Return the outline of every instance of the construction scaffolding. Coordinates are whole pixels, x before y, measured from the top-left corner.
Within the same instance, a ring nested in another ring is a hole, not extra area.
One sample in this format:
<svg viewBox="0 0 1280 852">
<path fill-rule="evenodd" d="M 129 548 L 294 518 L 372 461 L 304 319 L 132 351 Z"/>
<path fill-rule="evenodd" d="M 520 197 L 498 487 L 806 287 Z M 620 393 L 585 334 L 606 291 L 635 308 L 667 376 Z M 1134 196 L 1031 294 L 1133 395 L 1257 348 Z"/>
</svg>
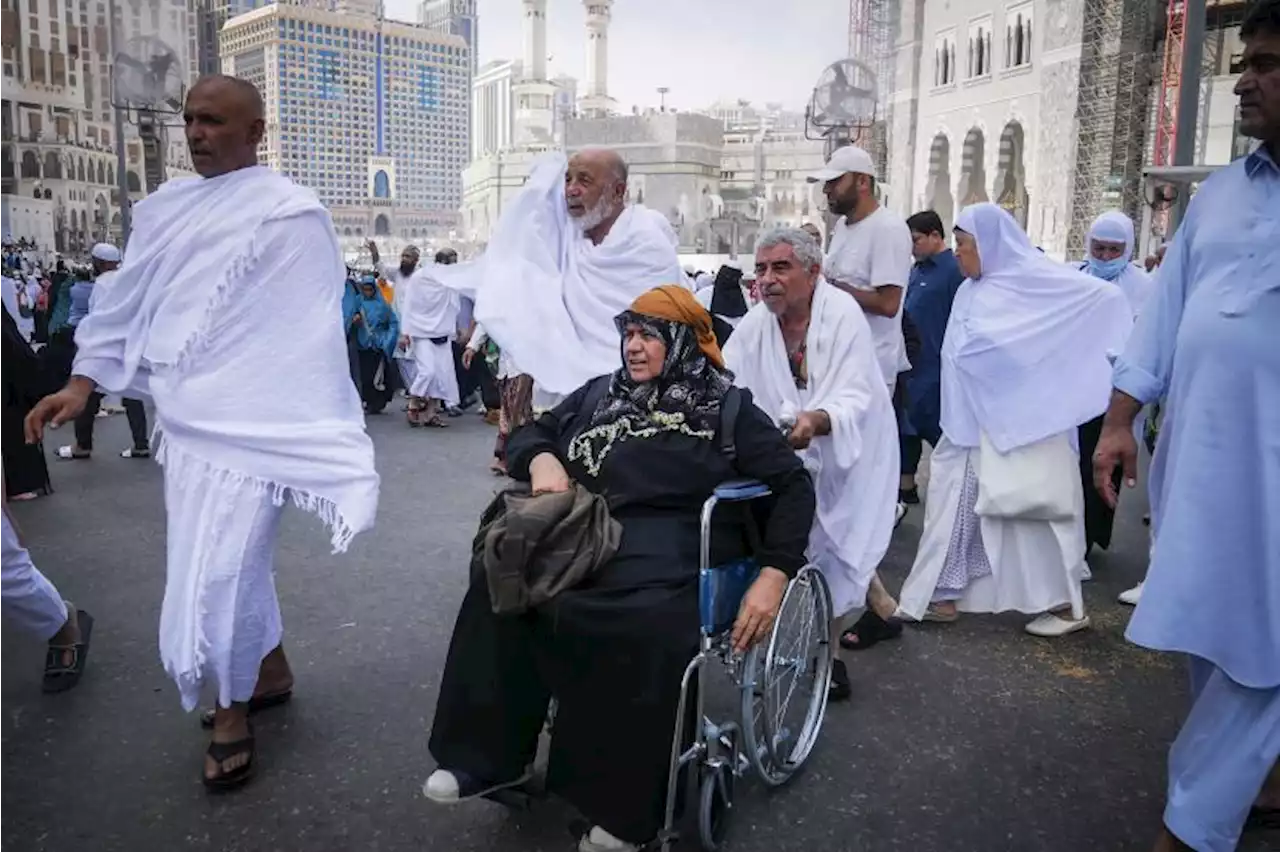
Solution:
<svg viewBox="0 0 1280 852">
<path fill-rule="evenodd" d="M 894 52 L 901 0 L 850 0 L 849 17 L 848 57 L 863 62 L 872 69 L 876 79 L 876 115 L 870 131 L 870 138 L 864 142 L 882 180 L 887 178 L 889 152 L 891 144 L 892 109 L 894 86 Z"/>
<path fill-rule="evenodd" d="M 1160 18 L 1158 0 L 1085 0 L 1079 85 L 1076 107 L 1077 147 L 1066 250 L 1068 257 L 1082 257 L 1088 228 L 1099 213 L 1109 209 L 1120 209 L 1132 218 L 1139 218 L 1143 201 L 1141 180 L 1147 136 L 1148 99 L 1153 73 L 1156 26 Z"/>
</svg>

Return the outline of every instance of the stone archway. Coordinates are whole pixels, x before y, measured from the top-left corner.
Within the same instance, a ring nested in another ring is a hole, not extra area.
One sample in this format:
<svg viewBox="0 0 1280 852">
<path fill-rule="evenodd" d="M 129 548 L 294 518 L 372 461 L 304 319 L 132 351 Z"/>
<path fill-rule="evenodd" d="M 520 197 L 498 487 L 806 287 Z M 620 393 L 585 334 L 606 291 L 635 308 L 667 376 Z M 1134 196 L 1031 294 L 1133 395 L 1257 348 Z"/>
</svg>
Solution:
<svg viewBox="0 0 1280 852">
<path fill-rule="evenodd" d="M 375 218 L 374 225 L 374 236 L 389 236 L 391 232 L 390 222 L 388 218 L 385 214 L 380 214 Z"/>
<path fill-rule="evenodd" d="M 965 138 L 962 148 L 961 174 L 957 194 L 961 208 L 969 205 L 988 201 L 985 170 L 985 138 L 982 130 L 976 127 L 969 130 Z"/>
<path fill-rule="evenodd" d="M 942 221 L 944 232 L 949 232 L 952 228 L 955 210 L 955 204 L 951 189 L 950 160 L 950 141 L 944 133 L 938 133 L 934 138 L 930 148 L 928 180 L 926 187 L 926 207 L 935 211 Z"/>
<path fill-rule="evenodd" d="M 1026 181 L 1024 157 L 1025 143 L 1024 130 L 1018 121 L 1010 121 L 1005 127 L 1001 135 L 998 152 L 997 174 L 994 186 L 997 203 L 1013 216 L 1022 228 L 1026 230 L 1029 200 L 1026 188 Z"/>
<path fill-rule="evenodd" d="M 62 179 L 63 175 L 62 163 L 56 152 L 51 151 L 46 153 L 44 167 L 44 177 L 47 179 Z"/>
<path fill-rule="evenodd" d="M 126 172 L 126 182 L 128 193 L 138 193 L 142 191 L 141 184 L 138 174 L 134 171 L 130 170 Z"/>
<path fill-rule="evenodd" d="M 25 150 L 22 155 L 20 168 L 22 178 L 41 178 L 41 169 L 38 155 L 33 150 Z"/>
<path fill-rule="evenodd" d="M 98 161 L 96 170 L 97 184 L 107 184 L 106 172 L 104 168 L 104 162 Z"/>
</svg>

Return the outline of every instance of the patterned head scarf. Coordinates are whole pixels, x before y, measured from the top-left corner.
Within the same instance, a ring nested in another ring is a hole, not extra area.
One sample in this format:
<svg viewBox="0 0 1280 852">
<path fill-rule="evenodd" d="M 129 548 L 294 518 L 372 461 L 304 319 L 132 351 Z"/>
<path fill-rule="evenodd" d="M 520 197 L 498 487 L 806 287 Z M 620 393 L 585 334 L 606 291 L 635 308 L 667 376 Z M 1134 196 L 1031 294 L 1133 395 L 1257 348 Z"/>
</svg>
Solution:
<svg viewBox="0 0 1280 852">
<path fill-rule="evenodd" d="M 712 438 L 718 425 L 720 403 L 733 378 L 725 368 L 723 358 L 715 339 L 710 316 L 687 289 L 673 285 L 666 285 L 644 293 L 625 311 L 615 318 L 624 350 L 627 326 L 638 325 L 647 334 L 661 339 L 666 348 L 661 374 L 655 379 L 644 383 L 633 381 L 625 364 L 611 377 L 609 390 L 592 415 L 591 426 L 595 427 L 627 418 L 633 428 L 656 424 L 665 431 L 679 425 L 701 437 Z"/>
</svg>

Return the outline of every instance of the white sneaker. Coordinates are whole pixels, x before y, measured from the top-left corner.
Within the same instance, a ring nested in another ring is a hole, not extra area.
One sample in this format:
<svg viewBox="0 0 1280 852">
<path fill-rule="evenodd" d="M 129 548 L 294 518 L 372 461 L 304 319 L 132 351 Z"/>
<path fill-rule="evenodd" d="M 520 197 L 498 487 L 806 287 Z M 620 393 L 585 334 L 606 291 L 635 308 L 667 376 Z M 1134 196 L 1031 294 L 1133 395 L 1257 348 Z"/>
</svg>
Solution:
<svg viewBox="0 0 1280 852">
<path fill-rule="evenodd" d="M 1121 593 L 1118 597 L 1118 601 L 1123 604 L 1131 606 L 1135 606 L 1139 603 L 1143 590 L 1144 582 L 1139 582 L 1136 586 Z"/>
<path fill-rule="evenodd" d="M 1067 619 L 1052 613 L 1043 613 L 1025 626 L 1026 632 L 1032 635 L 1045 638 L 1055 638 L 1067 635 L 1086 628 L 1090 625 L 1090 620 L 1087 615 L 1079 619 Z"/>
<path fill-rule="evenodd" d="M 894 528 L 896 529 L 901 523 L 907 514 L 908 508 L 904 502 L 899 501 L 896 507 Z"/>
<path fill-rule="evenodd" d="M 594 826 L 588 833 L 581 838 L 578 848 L 580 852 L 636 852 L 640 849 L 639 845 L 620 840 L 599 826 Z"/>
<path fill-rule="evenodd" d="M 443 804 L 451 804 L 459 802 L 459 784 L 455 775 L 447 770 L 437 769 L 432 773 L 424 784 L 423 793 L 431 801 Z"/>
</svg>

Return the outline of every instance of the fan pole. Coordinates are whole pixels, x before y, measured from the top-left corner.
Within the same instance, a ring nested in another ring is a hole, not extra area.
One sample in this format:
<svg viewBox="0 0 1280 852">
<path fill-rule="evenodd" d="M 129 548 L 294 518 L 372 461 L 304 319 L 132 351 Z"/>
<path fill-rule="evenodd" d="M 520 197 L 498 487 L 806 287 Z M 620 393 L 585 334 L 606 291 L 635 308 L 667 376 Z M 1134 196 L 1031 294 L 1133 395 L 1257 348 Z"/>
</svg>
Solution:
<svg viewBox="0 0 1280 852">
<path fill-rule="evenodd" d="M 116 13 L 116 0 L 108 0 L 109 34 L 112 50 L 112 97 L 114 117 L 114 134 L 117 160 L 116 175 L 121 227 L 120 247 L 122 251 L 127 244 L 131 229 L 131 213 L 128 189 L 126 151 L 124 135 L 124 118 L 123 109 L 116 104 L 115 79 L 119 47 L 119 31 Z M 109 228 L 109 220 L 105 224 Z"/>
</svg>

